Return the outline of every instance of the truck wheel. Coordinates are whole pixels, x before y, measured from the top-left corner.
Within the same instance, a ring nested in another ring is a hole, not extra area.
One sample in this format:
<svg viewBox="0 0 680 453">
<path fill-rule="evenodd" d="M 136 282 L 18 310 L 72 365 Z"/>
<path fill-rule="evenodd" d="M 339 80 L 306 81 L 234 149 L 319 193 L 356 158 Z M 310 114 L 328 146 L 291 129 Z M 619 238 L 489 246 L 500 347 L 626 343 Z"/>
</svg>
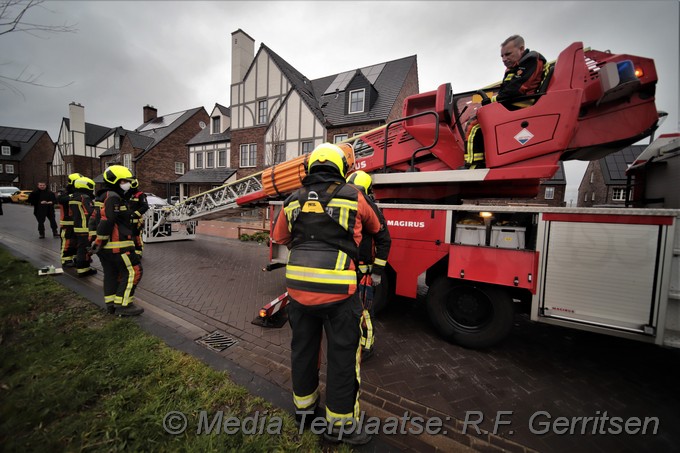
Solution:
<svg viewBox="0 0 680 453">
<path fill-rule="evenodd" d="M 426 302 L 429 317 L 438 332 L 447 340 L 465 347 L 476 349 L 489 347 L 504 339 L 509 333 L 513 325 L 514 309 L 511 299 L 506 291 L 496 287 L 478 284 L 474 284 L 446 277 L 440 277 L 429 287 Z"/>
</svg>

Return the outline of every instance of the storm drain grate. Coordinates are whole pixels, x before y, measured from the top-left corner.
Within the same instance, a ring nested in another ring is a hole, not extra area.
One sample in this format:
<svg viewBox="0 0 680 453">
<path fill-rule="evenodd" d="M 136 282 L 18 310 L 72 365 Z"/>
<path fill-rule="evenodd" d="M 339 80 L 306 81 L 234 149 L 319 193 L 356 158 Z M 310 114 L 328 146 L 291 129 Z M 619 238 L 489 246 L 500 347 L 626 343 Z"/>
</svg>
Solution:
<svg viewBox="0 0 680 453">
<path fill-rule="evenodd" d="M 232 346 L 239 341 L 219 331 L 216 331 L 196 340 L 197 343 L 202 345 L 212 350 L 217 351 L 222 351 Z"/>
</svg>

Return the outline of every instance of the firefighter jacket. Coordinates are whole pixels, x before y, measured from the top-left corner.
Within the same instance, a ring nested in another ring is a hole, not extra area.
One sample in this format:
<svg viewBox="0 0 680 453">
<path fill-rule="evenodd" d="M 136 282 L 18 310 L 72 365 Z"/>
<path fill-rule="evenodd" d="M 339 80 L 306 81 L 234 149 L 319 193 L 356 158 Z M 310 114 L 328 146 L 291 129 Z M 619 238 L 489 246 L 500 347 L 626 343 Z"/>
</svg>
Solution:
<svg viewBox="0 0 680 453">
<path fill-rule="evenodd" d="M 380 224 L 380 230 L 373 235 L 364 234 L 359 247 L 359 269 L 361 273 L 368 273 L 371 269 L 375 272 L 381 272 L 386 265 L 391 245 L 391 238 L 383 214 L 370 197 L 366 197 L 369 204 L 378 217 Z M 370 269 L 368 265 L 373 265 Z"/>
<path fill-rule="evenodd" d="M 321 305 L 344 300 L 356 292 L 357 278 L 355 261 L 358 257 L 358 246 L 362 239 L 362 234 L 376 234 L 380 228 L 380 221 L 361 191 L 353 185 L 347 184 L 339 174 L 322 172 L 308 175 L 303 181 L 303 186 L 286 199 L 273 229 L 273 241 L 287 246 L 290 250 L 286 273 L 286 282 L 289 294 L 295 300 L 304 305 Z"/>
<path fill-rule="evenodd" d="M 492 99 L 492 101 L 500 102 L 509 101 L 520 96 L 535 94 L 539 87 L 543 77 L 543 70 L 546 60 L 540 53 L 526 49 L 518 62 L 514 67 L 506 69 L 505 74 L 498 93 Z M 521 108 L 524 105 L 516 105 Z"/>
<path fill-rule="evenodd" d="M 90 242 L 95 241 L 97 233 L 97 228 L 101 219 L 101 208 L 108 189 L 104 189 L 97 192 L 96 196 L 93 201 L 93 208 L 92 212 L 88 221 L 88 228 L 89 232 Z"/>
<path fill-rule="evenodd" d="M 73 225 L 73 220 L 71 215 L 69 211 L 69 204 L 72 197 L 72 189 L 70 188 L 64 193 L 60 194 L 57 198 L 57 200 L 60 206 L 60 225 L 63 229 L 65 227 L 68 231 L 72 231 Z"/>
<path fill-rule="evenodd" d="M 123 198 L 118 190 L 110 189 L 102 194 L 100 213 L 100 219 L 97 229 L 97 234 L 95 243 L 104 250 L 119 254 L 130 251 L 134 252 L 134 243 L 132 239 L 132 231 L 129 211 Z"/>
<path fill-rule="evenodd" d="M 69 201 L 69 215 L 73 221 L 73 231 L 77 234 L 88 234 L 89 232 L 88 222 L 94 208 L 92 200 L 92 193 L 84 190 L 75 190 Z"/>
<path fill-rule="evenodd" d="M 126 194 L 126 198 L 129 195 L 127 203 L 128 209 L 130 212 L 134 235 L 138 235 L 143 224 L 143 216 L 148 211 L 149 207 L 146 194 L 142 191 L 137 191 L 133 192 L 131 191 Z"/>
</svg>

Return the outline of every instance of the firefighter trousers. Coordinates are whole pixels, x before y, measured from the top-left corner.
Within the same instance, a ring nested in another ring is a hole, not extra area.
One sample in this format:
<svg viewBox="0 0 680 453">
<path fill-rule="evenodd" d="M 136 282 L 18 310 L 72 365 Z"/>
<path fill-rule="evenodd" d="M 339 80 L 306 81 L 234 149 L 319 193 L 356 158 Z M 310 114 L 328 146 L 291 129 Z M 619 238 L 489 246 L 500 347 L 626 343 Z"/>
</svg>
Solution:
<svg viewBox="0 0 680 453">
<path fill-rule="evenodd" d="M 90 265 L 92 261 L 91 257 L 87 249 L 90 245 L 88 233 L 74 233 L 74 237 L 73 239 L 76 245 L 75 266 L 78 274 L 85 272 L 91 269 Z"/>
<path fill-rule="evenodd" d="M 296 409 L 300 411 L 316 408 L 319 397 L 319 371 L 321 360 L 321 344 L 324 331 L 327 339 L 326 417 L 329 422 L 350 419 L 359 417 L 360 353 L 362 306 L 357 294 L 343 301 L 320 307 L 305 306 L 292 299 L 287 307 L 289 321 L 292 328 L 291 350 L 293 397 Z"/>
<path fill-rule="evenodd" d="M 104 279 L 103 286 L 105 304 L 114 303 L 121 306 L 126 306 L 133 302 L 135 290 L 142 276 L 143 272 L 140 260 L 134 251 L 115 253 L 109 250 L 103 249 L 98 254 L 104 273 Z"/>
<path fill-rule="evenodd" d="M 61 229 L 61 247 L 60 251 L 61 255 L 61 263 L 63 264 L 75 260 L 77 251 L 77 247 L 76 245 L 75 238 L 72 226 L 63 226 Z"/>
</svg>

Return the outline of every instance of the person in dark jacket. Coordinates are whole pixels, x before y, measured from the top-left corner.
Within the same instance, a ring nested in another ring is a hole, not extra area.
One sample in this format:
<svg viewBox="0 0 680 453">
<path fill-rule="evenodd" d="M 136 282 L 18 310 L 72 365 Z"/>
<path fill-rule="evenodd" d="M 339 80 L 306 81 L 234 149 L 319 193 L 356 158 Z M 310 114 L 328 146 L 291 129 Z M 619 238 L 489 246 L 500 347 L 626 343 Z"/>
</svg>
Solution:
<svg viewBox="0 0 680 453">
<path fill-rule="evenodd" d="M 62 265 L 69 266 L 74 266 L 77 250 L 76 243 L 73 231 L 73 220 L 70 214 L 69 204 L 71 200 L 74 189 L 73 183 L 77 180 L 85 176 L 79 173 L 72 173 L 67 176 L 67 182 L 66 189 L 58 195 L 57 200 L 60 206 L 61 245 L 61 261 Z"/>
<path fill-rule="evenodd" d="M 482 90 L 482 107 L 494 102 L 499 102 L 509 110 L 515 110 L 532 105 L 536 99 L 517 99 L 523 96 L 535 94 L 538 90 L 543 79 L 546 60 L 539 52 L 526 49 L 524 39 L 518 35 L 512 35 L 501 44 L 501 57 L 506 69 L 498 93 L 490 99 Z M 465 157 L 465 168 L 483 168 L 485 159 L 483 133 L 475 115 L 468 123 L 466 129 L 467 146 Z"/>
<path fill-rule="evenodd" d="M 34 209 L 34 215 L 37 219 L 39 236 L 41 238 L 45 238 L 45 219 L 49 221 L 54 237 L 59 237 L 58 227 L 55 217 L 55 206 L 57 203 L 56 195 L 52 191 L 48 189 L 45 182 L 38 182 L 37 188 L 29 194 L 28 203 L 32 205 Z"/>
<path fill-rule="evenodd" d="M 367 173 L 360 170 L 349 175 L 347 182 L 356 186 L 365 194 L 368 202 L 380 220 L 380 230 L 374 235 L 364 234 L 359 245 L 358 263 L 359 267 L 359 290 L 364 308 L 363 316 L 361 344 L 362 348 L 362 361 L 369 359 L 374 353 L 375 332 L 372 320 L 375 316 L 374 298 L 378 295 L 378 290 L 382 293 L 379 297 L 387 297 L 387 290 L 382 283 L 383 272 L 374 273 L 372 268 L 385 269 L 391 245 L 391 239 L 384 216 L 372 199 L 372 177 Z"/>
<path fill-rule="evenodd" d="M 138 180 L 136 178 L 131 181 L 131 188 L 125 195 L 130 213 L 133 233 L 133 240 L 135 244 L 135 250 L 140 259 L 142 258 L 144 245 L 142 238 L 142 233 L 144 226 L 144 214 L 148 211 L 149 207 L 146 194 L 140 189 Z"/>
<path fill-rule="evenodd" d="M 362 235 L 378 233 L 380 226 L 379 219 L 360 190 L 344 181 L 349 162 L 339 145 L 325 143 L 320 145 L 310 154 L 307 165 L 309 174 L 302 180 L 303 186 L 287 198 L 274 226 L 272 240 L 291 249 L 286 270 L 286 281 L 290 302 L 287 307 L 289 321 L 292 329 L 291 352 L 293 399 L 296 409 L 296 421 L 303 426 L 313 419 L 319 404 L 319 369 L 321 343 L 324 331 L 327 341 L 326 423 L 328 427 L 323 436 L 330 441 L 359 445 L 369 442 L 371 438 L 365 431 L 347 430 L 348 426 L 356 426 L 359 416 L 360 348 L 362 306 L 357 293 L 357 275 L 356 262 Z"/>
<path fill-rule="evenodd" d="M 133 316 L 140 315 L 145 310 L 133 303 L 135 290 L 142 277 L 143 272 L 140 260 L 135 251 L 130 215 L 124 197 L 125 193 L 130 189 L 133 176 L 129 168 L 119 165 L 111 165 L 103 174 L 104 184 L 106 191 L 98 195 L 98 200 L 101 204 L 99 211 L 100 218 L 96 231 L 96 238 L 91 247 L 90 252 L 98 255 L 104 271 L 104 299 L 108 313 L 114 314 L 118 316 Z"/>
<path fill-rule="evenodd" d="M 93 180 L 86 177 L 77 179 L 74 183 L 74 191 L 69 202 L 69 215 L 73 220 L 73 237 L 75 242 L 76 248 L 75 266 L 78 277 L 84 277 L 96 274 L 98 272 L 91 265 L 92 259 L 88 250 L 90 245 L 88 223 L 94 209 L 93 202 L 95 184 Z"/>
</svg>

